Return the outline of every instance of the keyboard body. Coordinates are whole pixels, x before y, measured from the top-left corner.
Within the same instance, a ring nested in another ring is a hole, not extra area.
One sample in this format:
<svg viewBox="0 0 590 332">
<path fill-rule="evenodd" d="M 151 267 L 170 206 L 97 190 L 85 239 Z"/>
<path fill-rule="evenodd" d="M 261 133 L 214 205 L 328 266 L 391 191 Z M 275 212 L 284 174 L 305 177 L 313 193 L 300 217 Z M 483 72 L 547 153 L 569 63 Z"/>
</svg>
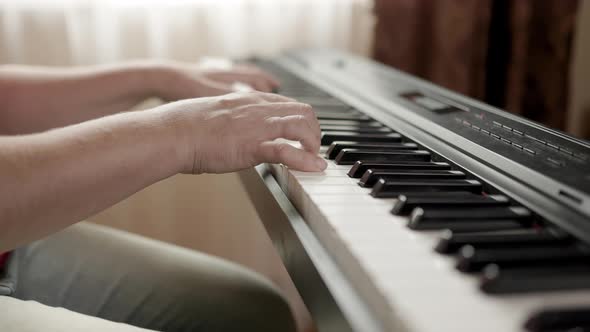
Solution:
<svg viewBox="0 0 590 332">
<path fill-rule="evenodd" d="M 458 271 L 457 255 L 442 255 L 433 249 L 440 244 L 444 226 L 418 230 L 408 227 L 412 218 L 422 222 L 431 211 L 423 209 L 422 220 L 414 210 L 411 215 L 392 214 L 392 205 L 400 203 L 397 194 L 376 198 L 374 186 L 360 187 L 358 178 L 349 177 L 356 149 L 345 149 L 352 162 L 329 160 L 327 170 L 319 174 L 293 171 L 282 165 L 262 165 L 239 174 L 294 282 L 321 331 L 408 331 L 423 332 L 446 331 L 526 331 L 524 325 L 535 313 L 548 308 L 581 308 L 590 306 L 590 290 L 582 279 L 578 288 L 507 292 L 492 294 L 482 291 L 482 270 L 490 274 L 490 266 L 468 273 Z M 309 103 L 317 110 L 327 141 L 320 152 L 323 156 L 330 147 L 330 139 L 359 142 L 350 132 L 363 135 L 368 123 L 376 123 L 402 138 L 400 143 L 415 144 L 417 150 L 428 151 L 432 162 L 452 165 L 451 172 L 465 174 L 467 181 L 480 183 L 485 196 L 501 196 L 509 199 L 512 205 L 530 212 L 534 226 L 527 226 L 527 231 L 536 227 L 556 229 L 575 240 L 576 249 L 585 247 L 590 241 L 590 144 L 429 83 L 367 59 L 331 50 L 307 50 L 290 53 L 276 59 L 257 60 L 256 64 L 272 72 L 285 82 L 283 93 Z M 378 149 L 368 157 L 381 159 L 388 151 Z M 586 263 L 576 250 L 575 258 L 575 269 Z M 515 258 L 522 248 L 516 244 Z M 583 265 L 580 279 L 587 275 Z M 358 125 L 351 131 L 348 124 Z"/>
</svg>

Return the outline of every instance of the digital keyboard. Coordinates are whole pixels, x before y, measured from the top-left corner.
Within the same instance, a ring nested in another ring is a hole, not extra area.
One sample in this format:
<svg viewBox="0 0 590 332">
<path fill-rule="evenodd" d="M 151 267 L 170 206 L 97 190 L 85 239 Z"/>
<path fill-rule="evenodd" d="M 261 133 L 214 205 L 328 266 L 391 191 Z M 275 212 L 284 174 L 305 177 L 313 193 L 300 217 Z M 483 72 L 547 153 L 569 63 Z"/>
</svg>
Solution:
<svg viewBox="0 0 590 332">
<path fill-rule="evenodd" d="M 254 61 L 282 81 L 281 93 L 313 106 L 322 130 L 322 154 L 328 161 L 328 168 L 322 173 L 307 173 L 290 170 L 282 165 L 263 165 L 240 174 L 247 191 L 303 299 L 321 331 L 509 332 L 514 331 L 590 331 L 590 147 L 588 143 L 452 92 L 370 60 L 334 51 L 311 50 L 291 53 L 276 59 Z"/>
</svg>

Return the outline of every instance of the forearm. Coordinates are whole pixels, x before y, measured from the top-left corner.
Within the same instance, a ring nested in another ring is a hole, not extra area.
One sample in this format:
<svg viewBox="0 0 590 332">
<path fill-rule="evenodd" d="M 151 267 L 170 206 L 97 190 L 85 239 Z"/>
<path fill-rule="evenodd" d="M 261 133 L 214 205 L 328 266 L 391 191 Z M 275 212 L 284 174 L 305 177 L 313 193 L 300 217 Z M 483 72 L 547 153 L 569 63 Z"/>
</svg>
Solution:
<svg viewBox="0 0 590 332">
<path fill-rule="evenodd" d="M 8 250 L 51 233 L 96 213 L 108 207 L 147 186 L 178 172 L 183 151 L 178 148 L 180 138 L 175 136 L 172 119 L 165 113 L 158 111 L 125 113 L 39 134 L 16 137 L 0 137 L 0 252 Z"/>
<path fill-rule="evenodd" d="M 72 68 L 29 67 L 17 66 L 0 66 L 0 134 L 20 134 L 38 132 L 53 128 L 69 125 L 127 110 L 149 97 L 160 94 L 159 88 L 165 84 L 166 76 L 165 68 L 154 63 L 128 63 L 119 65 Z"/>
</svg>

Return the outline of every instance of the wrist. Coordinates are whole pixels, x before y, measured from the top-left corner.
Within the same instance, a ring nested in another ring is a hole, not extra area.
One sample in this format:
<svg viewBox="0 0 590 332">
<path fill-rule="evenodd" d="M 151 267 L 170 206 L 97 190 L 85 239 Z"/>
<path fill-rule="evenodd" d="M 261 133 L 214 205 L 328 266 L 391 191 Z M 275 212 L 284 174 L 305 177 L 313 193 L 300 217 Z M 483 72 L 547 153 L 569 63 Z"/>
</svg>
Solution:
<svg viewBox="0 0 590 332">
<path fill-rule="evenodd" d="M 151 62 L 145 65 L 144 73 L 145 73 L 144 82 L 147 86 L 146 88 L 150 93 L 152 97 L 157 97 L 169 101 L 172 94 L 172 86 L 174 86 L 176 80 L 174 71 L 171 66 L 163 62 Z"/>
<path fill-rule="evenodd" d="M 193 166 L 194 154 L 194 145 L 190 133 L 195 128 L 189 128 L 190 119 L 187 119 L 188 114 L 187 110 L 178 109 L 172 104 L 166 104 L 146 111 L 149 121 L 154 123 L 154 129 L 162 144 L 160 148 L 163 152 L 162 158 L 167 158 L 171 163 L 174 173 L 189 173 Z"/>
<path fill-rule="evenodd" d="M 153 96 L 160 98 L 166 101 L 173 101 L 186 98 L 190 93 L 183 90 L 188 88 L 181 69 L 173 62 L 164 62 L 157 62 L 151 63 L 146 71 L 147 75 L 146 81 Z"/>
<path fill-rule="evenodd" d="M 127 87 L 135 87 L 135 93 L 141 93 L 141 96 L 146 98 L 153 97 L 158 97 L 167 100 L 174 94 L 174 87 L 178 81 L 178 74 L 172 62 L 146 60 L 130 62 L 113 67 L 107 67 L 107 71 L 114 71 L 123 75 L 123 79 L 128 81 Z"/>
</svg>

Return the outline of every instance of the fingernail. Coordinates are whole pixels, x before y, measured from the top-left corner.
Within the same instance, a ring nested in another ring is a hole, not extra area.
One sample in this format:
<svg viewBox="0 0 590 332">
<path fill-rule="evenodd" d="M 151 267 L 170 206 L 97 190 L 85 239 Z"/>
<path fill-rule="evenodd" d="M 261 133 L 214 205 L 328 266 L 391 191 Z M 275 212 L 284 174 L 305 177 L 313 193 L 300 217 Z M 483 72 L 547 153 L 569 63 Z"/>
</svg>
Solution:
<svg viewBox="0 0 590 332">
<path fill-rule="evenodd" d="M 327 166 L 327 162 L 323 159 L 322 158 L 318 158 L 316 162 L 316 166 L 317 165 L 319 169 L 323 171 Z"/>
</svg>

